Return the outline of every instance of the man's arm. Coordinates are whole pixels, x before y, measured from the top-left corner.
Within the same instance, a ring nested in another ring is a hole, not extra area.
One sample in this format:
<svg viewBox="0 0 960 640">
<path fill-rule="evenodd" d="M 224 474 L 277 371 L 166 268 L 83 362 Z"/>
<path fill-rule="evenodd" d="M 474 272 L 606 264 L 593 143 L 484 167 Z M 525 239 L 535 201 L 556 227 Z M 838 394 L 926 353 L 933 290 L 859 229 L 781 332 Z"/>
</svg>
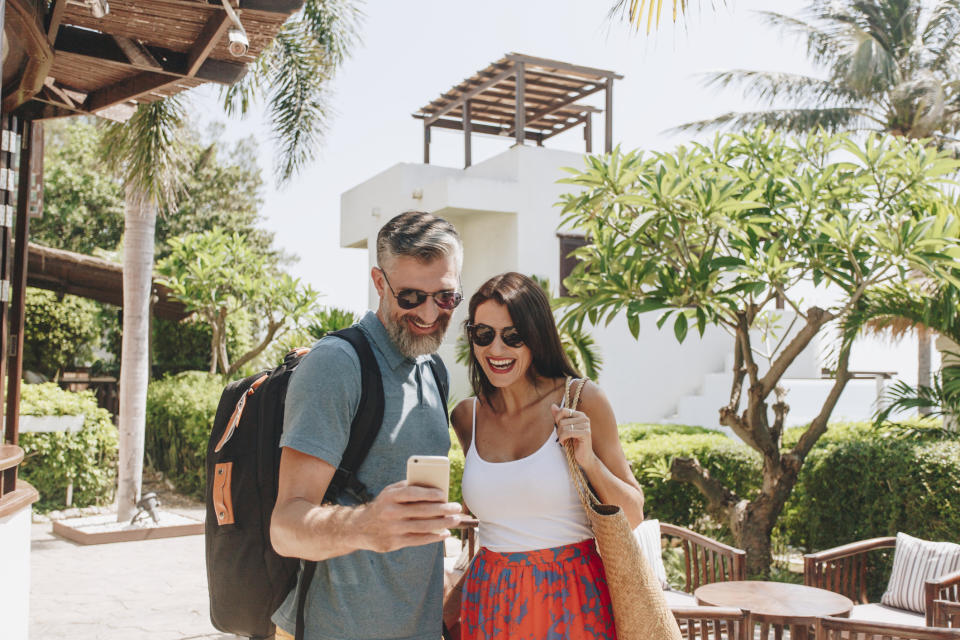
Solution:
<svg viewBox="0 0 960 640">
<path fill-rule="evenodd" d="M 405 480 L 389 485 L 370 503 L 353 507 L 321 504 L 336 468 L 326 461 L 285 446 L 281 458 L 277 501 L 272 516 L 270 530 L 272 546 L 280 555 L 317 561 L 348 554 L 360 549 L 384 552 L 441 541 L 450 535 L 448 529 L 459 525 L 461 508 L 458 504 L 444 502 L 445 497 L 439 489 L 407 485 Z"/>
</svg>

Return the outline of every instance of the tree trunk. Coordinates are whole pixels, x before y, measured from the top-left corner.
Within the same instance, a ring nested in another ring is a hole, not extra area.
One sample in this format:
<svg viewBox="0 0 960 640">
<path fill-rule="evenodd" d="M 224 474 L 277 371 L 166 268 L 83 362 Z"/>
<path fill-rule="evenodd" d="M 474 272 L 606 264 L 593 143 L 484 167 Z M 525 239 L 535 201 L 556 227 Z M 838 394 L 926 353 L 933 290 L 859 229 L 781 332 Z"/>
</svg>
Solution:
<svg viewBox="0 0 960 640">
<path fill-rule="evenodd" d="M 128 520 L 134 515 L 141 489 L 144 449 L 147 385 L 149 381 L 149 312 L 154 252 L 154 239 L 157 205 L 154 200 L 128 186 L 125 199 L 125 226 L 123 244 L 123 313 L 121 354 L 119 430 L 119 465 L 117 499 L 118 521 Z"/>
<path fill-rule="evenodd" d="M 935 341 L 935 348 L 939 351 L 941 360 L 941 373 L 944 367 L 953 366 L 960 366 L 960 345 L 943 335 L 938 335 Z M 960 432 L 960 415 L 956 415 L 945 411 L 943 418 L 943 427 L 947 430 L 956 432 Z"/>
<path fill-rule="evenodd" d="M 918 375 L 917 386 L 931 387 L 931 343 L 930 330 L 922 325 L 917 325 L 918 349 Z M 918 411 L 920 415 L 928 415 L 932 412 L 930 407 L 920 407 Z"/>
</svg>

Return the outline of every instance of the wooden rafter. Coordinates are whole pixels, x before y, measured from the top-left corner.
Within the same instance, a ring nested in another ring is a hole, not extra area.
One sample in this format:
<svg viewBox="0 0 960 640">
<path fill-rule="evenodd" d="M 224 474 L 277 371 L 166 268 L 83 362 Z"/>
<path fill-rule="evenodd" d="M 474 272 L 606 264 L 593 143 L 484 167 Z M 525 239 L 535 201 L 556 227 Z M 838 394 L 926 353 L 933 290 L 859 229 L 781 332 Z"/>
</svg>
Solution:
<svg viewBox="0 0 960 640">
<path fill-rule="evenodd" d="M 186 75 L 194 76 L 226 32 L 230 22 L 229 18 L 224 11 L 213 15 L 208 19 L 201 33 L 187 57 L 187 64 Z"/>
<path fill-rule="evenodd" d="M 191 77 L 188 73 L 189 67 L 187 54 L 156 47 L 144 47 L 154 60 L 161 61 L 159 69 L 150 64 L 144 64 L 139 60 L 132 60 L 117 43 L 113 36 L 77 28 L 65 26 L 61 28 L 55 45 L 55 51 L 67 53 L 88 58 L 93 62 L 126 68 L 132 70 L 154 72 L 177 78 Z M 198 79 L 223 84 L 232 84 L 241 78 L 246 71 L 246 65 L 222 60 L 205 59 L 193 75 Z"/>
<path fill-rule="evenodd" d="M 55 42 L 57 34 L 62 22 L 67 2 L 67 0 L 52 0 L 49 15 L 47 27 L 47 37 L 48 41 L 51 45 Z"/>
<path fill-rule="evenodd" d="M 165 74 L 152 72 L 143 72 L 128 79 L 111 86 L 99 90 L 90 94 L 85 105 L 86 110 L 93 112 L 121 103 L 129 101 L 143 94 L 156 91 L 177 81 L 177 79 Z"/>
</svg>

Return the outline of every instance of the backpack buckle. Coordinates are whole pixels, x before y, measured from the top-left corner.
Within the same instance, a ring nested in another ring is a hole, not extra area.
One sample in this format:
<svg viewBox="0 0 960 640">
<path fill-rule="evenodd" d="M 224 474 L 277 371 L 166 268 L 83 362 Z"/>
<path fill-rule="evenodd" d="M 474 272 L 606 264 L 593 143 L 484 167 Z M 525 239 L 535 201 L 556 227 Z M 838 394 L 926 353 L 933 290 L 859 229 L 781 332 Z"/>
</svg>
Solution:
<svg viewBox="0 0 960 640">
<path fill-rule="evenodd" d="M 374 497 L 367 489 L 364 485 L 353 477 L 352 476 L 349 484 L 344 489 L 343 491 L 361 503 L 366 503 L 371 501 Z"/>
</svg>

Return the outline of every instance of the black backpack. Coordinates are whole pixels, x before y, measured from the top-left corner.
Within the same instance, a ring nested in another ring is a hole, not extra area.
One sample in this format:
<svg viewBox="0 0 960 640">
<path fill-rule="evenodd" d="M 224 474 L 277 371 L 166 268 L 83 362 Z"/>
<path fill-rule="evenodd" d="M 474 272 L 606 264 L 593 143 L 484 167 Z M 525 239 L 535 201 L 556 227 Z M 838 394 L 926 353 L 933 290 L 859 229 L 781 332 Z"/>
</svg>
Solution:
<svg viewBox="0 0 960 640">
<path fill-rule="evenodd" d="M 276 502 L 285 398 L 290 376 L 309 349 L 290 351 L 280 366 L 229 384 L 221 395 L 207 450 L 206 518 L 205 547 L 211 622 L 218 630 L 252 638 L 267 638 L 275 634 L 271 616 L 296 585 L 300 560 L 277 555 L 270 541 L 270 519 Z M 373 498 L 354 475 L 367 454 L 381 426 L 384 409 L 383 387 L 378 364 L 364 334 L 356 326 L 329 334 L 348 341 L 357 352 L 361 367 L 361 394 L 358 412 L 353 419 L 347 447 L 324 499 L 332 502 L 343 492 L 364 503 Z M 296 638 L 302 640 L 305 596 L 317 562 L 306 562 L 299 587 Z M 435 356 L 430 364 L 445 403 L 447 388 L 442 362 Z"/>
</svg>

